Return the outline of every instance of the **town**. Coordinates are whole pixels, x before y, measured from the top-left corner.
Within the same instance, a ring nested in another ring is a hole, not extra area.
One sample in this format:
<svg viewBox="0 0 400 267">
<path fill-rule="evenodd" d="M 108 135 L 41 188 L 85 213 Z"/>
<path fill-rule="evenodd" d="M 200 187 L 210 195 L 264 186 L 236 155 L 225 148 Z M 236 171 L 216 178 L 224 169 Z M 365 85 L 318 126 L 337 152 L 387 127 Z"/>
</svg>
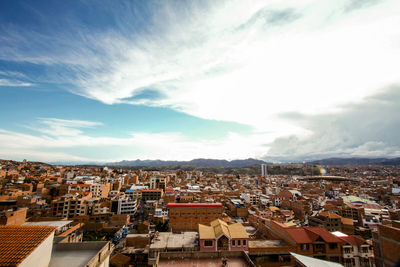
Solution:
<svg viewBox="0 0 400 267">
<path fill-rule="evenodd" d="M 309 164 L 255 165 L 258 174 L 212 172 L 199 169 L 188 170 L 174 169 L 151 170 L 151 167 L 135 168 L 116 166 L 61 166 L 36 162 L 0 160 L 0 241 L 0 266 L 111 266 L 121 267 L 136 266 L 377 266 L 394 266 L 400 258 L 400 167 L 380 165 L 328 166 Z"/>
</svg>

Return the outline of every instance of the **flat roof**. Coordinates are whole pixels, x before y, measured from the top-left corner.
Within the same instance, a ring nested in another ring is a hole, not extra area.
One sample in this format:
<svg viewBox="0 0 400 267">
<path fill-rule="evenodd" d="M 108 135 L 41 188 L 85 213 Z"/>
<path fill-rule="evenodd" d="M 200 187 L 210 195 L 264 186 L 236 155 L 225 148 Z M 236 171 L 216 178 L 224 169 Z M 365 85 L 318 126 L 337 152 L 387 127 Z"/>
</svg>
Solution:
<svg viewBox="0 0 400 267">
<path fill-rule="evenodd" d="M 70 266 L 86 266 L 93 257 L 96 256 L 99 251 L 110 242 L 104 241 L 92 241 L 94 242 L 63 243 L 53 244 L 53 248 L 51 257 L 49 267 Z"/>
<path fill-rule="evenodd" d="M 197 238 L 197 232 L 185 232 L 181 234 L 177 234 L 166 232 L 163 232 L 159 233 L 158 237 L 153 239 L 152 244 L 150 244 L 150 249 L 155 250 L 156 250 L 171 249 L 169 250 L 184 248 L 192 248 L 196 246 Z"/>
<path fill-rule="evenodd" d="M 73 222 L 72 220 L 66 220 L 68 221 L 60 220 L 58 221 L 48 221 L 30 222 L 26 222 L 22 225 L 40 226 L 50 226 L 57 227 L 57 231 L 58 230 L 63 227 Z"/>
<path fill-rule="evenodd" d="M 84 266 L 100 251 L 98 250 L 69 250 L 61 251 L 53 250 L 51 257 L 50 264 L 49 262 L 49 267 L 70 266 Z"/>
<path fill-rule="evenodd" d="M 284 247 L 289 246 L 287 243 L 282 240 L 249 240 L 249 248 L 256 248 L 275 247 Z"/>
</svg>

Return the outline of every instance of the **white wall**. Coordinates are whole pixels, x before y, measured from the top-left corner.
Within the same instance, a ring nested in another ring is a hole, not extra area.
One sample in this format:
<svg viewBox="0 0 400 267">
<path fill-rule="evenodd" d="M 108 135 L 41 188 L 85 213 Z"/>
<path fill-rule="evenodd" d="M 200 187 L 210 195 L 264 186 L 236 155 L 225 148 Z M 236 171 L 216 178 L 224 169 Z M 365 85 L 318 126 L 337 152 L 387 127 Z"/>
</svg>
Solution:
<svg viewBox="0 0 400 267">
<path fill-rule="evenodd" d="M 53 244 L 54 232 L 48 237 L 20 264 L 19 267 L 33 267 L 31 266 L 40 267 L 47 267 L 49 264 L 51 256 Z"/>
</svg>

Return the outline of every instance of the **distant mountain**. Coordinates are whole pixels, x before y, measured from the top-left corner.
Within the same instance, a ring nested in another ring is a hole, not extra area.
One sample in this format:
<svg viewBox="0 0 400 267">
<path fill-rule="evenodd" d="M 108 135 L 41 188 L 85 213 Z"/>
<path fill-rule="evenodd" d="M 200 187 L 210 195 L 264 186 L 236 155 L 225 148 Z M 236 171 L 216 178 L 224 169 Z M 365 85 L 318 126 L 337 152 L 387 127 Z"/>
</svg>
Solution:
<svg viewBox="0 0 400 267">
<path fill-rule="evenodd" d="M 394 158 L 390 159 L 386 158 L 367 158 L 356 157 L 352 158 L 330 158 L 312 161 L 308 163 L 323 165 L 400 165 L 400 158 Z"/>
<path fill-rule="evenodd" d="M 184 166 L 213 167 L 244 167 L 253 165 L 258 164 L 267 164 L 267 162 L 260 160 L 250 158 L 242 160 L 232 160 L 232 161 L 212 159 L 203 159 L 194 159 L 190 161 L 174 161 L 152 160 L 135 160 L 131 161 L 125 160 L 118 162 L 108 163 L 105 165 L 118 166 L 175 166 L 179 165 Z"/>
</svg>

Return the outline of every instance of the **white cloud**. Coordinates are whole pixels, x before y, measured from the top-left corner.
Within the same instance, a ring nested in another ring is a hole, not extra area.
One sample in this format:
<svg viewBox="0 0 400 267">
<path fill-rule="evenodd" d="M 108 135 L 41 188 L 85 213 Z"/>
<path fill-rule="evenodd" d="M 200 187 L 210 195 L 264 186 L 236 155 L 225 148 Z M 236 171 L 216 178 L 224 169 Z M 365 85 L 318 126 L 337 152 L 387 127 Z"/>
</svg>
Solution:
<svg viewBox="0 0 400 267">
<path fill-rule="evenodd" d="M 79 120 L 68 120 L 53 118 L 38 118 L 39 125 L 37 127 L 33 126 L 26 126 L 29 128 L 43 133 L 52 136 L 77 136 L 82 134 L 81 128 L 91 128 L 102 125 L 102 123 L 98 122 L 87 121 Z"/>
<path fill-rule="evenodd" d="M 186 160 L 202 157 L 207 158 L 230 159 L 253 157 L 260 157 L 265 151 L 265 147 L 259 145 L 269 136 L 265 134 L 254 134 L 250 136 L 231 133 L 224 139 L 212 140 L 191 140 L 178 133 L 135 133 L 126 138 L 98 137 L 89 136 L 81 132 L 78 128 L 99 125 L 98 123 L 85 121 L 63 120 L 51 118 L 39 123 L 34 129 L 46 135 L 39 136 L 0 129 L 0 156 L 15 158 L 25 157 L 29 155 L 36 160 L 52 161 L 56 160 L 83 160 L 88 161 L 89 159 L 79 155 L 74 149 L 90 151 L 91 156 L 89 160 L 110 161 L 139 158 L 143 159 Z M 98 149 L 107 149 L 119 147 L 117 153 L 110 152 L 107 158 L 97 156 L 95 152 Z M 71 153 L 58 152 L 66 149 L 75 151 Z M 51 151 L 56 151 L 53 158 Z M 50 123 L 45 123 L 54 121 L 54 125 Z"/>
<path fill-rule="evenodd" d="M 291 114 L 286 115 L 285 118 L 309 130 L 310 134 L 300 138 L 296 136 L 282 137 L 277 139 L 269 145 L 270 149 L 268 153 L 265 157 L 271 159 L 293 159 L 297 160 L 312 159 L 317 159 L 334 156 L 339 157 L 349 157 L 353 156 L 362 157 L 400 157 L 400 139 L 397 134 L 400 130 L 400 118 L 398 115 L 400 112 L 400 86 L 392 86 L 379 94 L 366 98 L 360 103 L 342 106 L 343 112 L 334 115 L 330 114 L 313 115 Z"/>
<path fill-rule="evenodd" d="M 167 106 L 201 118 L 230 121 L 252 125 L 261 131 L 272 130 L 282 134 L 298 133 L 299 129 L 278 120 L 276 114 L 291 111 L 313 114 L 337 110 L 338 106 L 349 101 L 359 100 L 378 91 L 382 87 L 400 81 L 397 71 L 400 67 L 400 48 L 395 43 L 400 34 L 398 9 L 400 5 L 396 0 L 383 2 L 350 12 L 344 12 L 352 1 L 317 1 L 256 1 L 253 5 L 243 1 L 217 2 L 207 8 L 191 6 L 183 10 L 167 6 L 154 15 L 157 19 L 154 24 L 150 35 L 141 36 L 133 41 L 125 38 L 117 39 L 118 46 L 103 42 L 107 58 L 110 62 L 105 69 L 86 69 L 85 76 L 78 80 L 79 94 L 110 104 L 123 102 L 138 103 L 157 106 Z M 159 91 L 166 97 L 156 100 L 140 100 L 136 102 L 130 98 L 140 92 L 144 88 L 151 88 Z M 115 56 L 117 47 L 125 47 L 121 55 Z M 285 12 L 293 15 L 286 18 Z"/>
<path fill-rule="evenodd" d="M 81 127 L 91 127 L 96 125 L 70 125 L 50 120 L 43 122 L 47 127 L 41 130 L 47 137 L 28 136 L 27 140 L 35 144 L 54 147 L 113 145 L 126 145 L 141 148 L 141 157 L 180 158 L 206 157 L 225 158 L 229 155 L 233 158 L 260 155 L 269 149 L 263 145 L 293 134 L 296 140 L 306 140 L 312 133 L 323 136 L 320 141 L 329 141 L 329 146 L 325 146 L 327 154 L 331 145 L 346 141 L 339 136 L 335 139 L 335 130 L 326 132 L 282 119 L 279 114 L 293 112 L 314 116 L 318 114 L 338 114 L 343 111 L 343 103 L 359 102 L 391 84 L 399 83 L 400 55 L 400 17 L 398 12 L 400 5 L 399 0 L 370 1 L 365 5 L 353 0 L 273 0 L 269 1 L 212 1 L 198 5 L 185 2 L 174 4 L 163 2 L 153 10 L 152 18 L 141 35 L 127 34 L 123 30 L 136 18 L 132 16 L 119 21 L 122 29 L 103 32 L 84 32 L 85 38 L 71 40 L 58 34 L 52 37 L 34 34 L 33 39 L 45 48 L 28 55 L 13 48 L 0 53 L 0 58 L 12 59 L 52 65 L 64 65 L 68 67 L 68 75 L 58 77 L 74 84 L 77 88 L 74 93 L 109 104 L 124 103 L 169 107 L 201 118 L 236 122 L 253 126 L 254 132 L 246 136 L 231 134 L 224 140 L 208 140 L 193 142 L 178 134 L 136 134 L 129 138 L 90 137 L 83 134 Z M 134 100 L 134 96 L 140 94 L 145 88 L 160 92 L 162 98 Z M 61 50 L 49 47 L 49 44 L 60 44 Z M 360 144 L 359 151 L 372 146 Z M 304 152 L 294 149 L 293 153 L 300 154 Z M 2 37 L 6 42 L 9 37 Z"/>
<path fill-rule="evenodd" d="M 33 84 L 26 82 L 24 82 L 16 80 L 4 79 L 0 79 L 0 86 L 17 87 L 23 87 L 32 86 Z"/>
</svg>

